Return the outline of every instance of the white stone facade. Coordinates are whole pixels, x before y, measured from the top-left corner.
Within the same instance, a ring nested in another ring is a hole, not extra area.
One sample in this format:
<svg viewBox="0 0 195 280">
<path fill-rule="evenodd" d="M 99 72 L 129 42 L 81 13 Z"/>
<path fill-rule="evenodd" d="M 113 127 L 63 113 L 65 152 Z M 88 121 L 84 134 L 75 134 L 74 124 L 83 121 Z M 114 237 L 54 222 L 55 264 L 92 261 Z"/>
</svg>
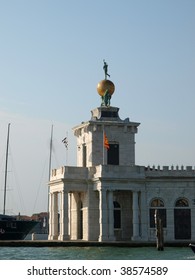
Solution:
<svg viewBox="0 0 195 280">
<path fill-rule="evenodd" d="M 165 241 L 172 241 L 195 240 L 195 171 L 192 167 L 180 168 L 135 166 L 135 137 L 139 123 L 129 121 L 129 119 L 121 120 L 118 115 L 119 108 L 113 107 L 101 107 L 92 111 L 92 116 L 90 121 L 81 124 L 73 129 L 77 140 L 77 167 L 67 166 L 52 170 L 50 184 L 49 231 L 49 240 L 57 240 L 116 241 L 152 241 L 156 239 L 154 223 L 154 210 L 159 209 L 163 219 L 164 237 Z M 108 150 L 104 148 L 103 137 L 105 132 L 111 146 Z"/>
</svg>

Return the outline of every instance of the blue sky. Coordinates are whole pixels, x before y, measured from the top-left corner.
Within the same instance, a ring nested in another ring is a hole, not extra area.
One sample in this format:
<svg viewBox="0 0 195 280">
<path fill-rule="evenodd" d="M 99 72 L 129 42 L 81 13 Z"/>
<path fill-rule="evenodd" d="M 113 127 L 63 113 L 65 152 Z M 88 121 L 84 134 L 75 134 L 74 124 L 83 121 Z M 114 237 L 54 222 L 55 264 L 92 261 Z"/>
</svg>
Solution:
<svg viewBox="0 0 195 280">
<path fill-rule="evenodd" d="M 195 0 L 144 0 L 98 1 L 80 0 L 75 1 L 25 0 L 0 0 L 0 168 L 0 198 L 2 202 L 2 196 L 7 125 L 11 121 L 10 144 L 10 177 L 16 175 L 20 191 L 16 190 L 14 179 L 9 179 L 10 192 L 7 209 L 11 212 L 29 213 L 47 210 L 47 191 L 49 142 L 51 125 L 54 124 L 54 150 L 52 167 L 58 167 L 67 163 L 66 152 L 61 140 L 68 133 L 69 141 L 68 164 L 76 166 L 75 141 L 71 128 L 82 122 L 90 119 L 92 109 L 100 105 L 100 99 L 96 89 L 97 83 L 104 78 L 103 68 L 103 58 L 108 63 L 110 78 L 115 84 L 116 89 L 110 105 L 120 107 L 120 117 L 141 123 L 136 139 L 136 163 L 140 165 L 195 165 L 195 131 L 194 127 L 195 87 L 194 77 L 195 73 Z"/>
</svg>

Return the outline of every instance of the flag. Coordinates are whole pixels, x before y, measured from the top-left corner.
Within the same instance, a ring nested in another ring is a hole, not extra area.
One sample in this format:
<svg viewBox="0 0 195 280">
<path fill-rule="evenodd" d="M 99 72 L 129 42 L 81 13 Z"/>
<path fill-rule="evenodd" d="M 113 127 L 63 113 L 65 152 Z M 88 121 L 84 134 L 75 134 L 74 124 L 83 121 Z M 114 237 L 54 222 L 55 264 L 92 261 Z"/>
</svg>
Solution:
<svg viewBox="0 0 195 280">
<path fill-rule="evenodd" d="M 68 149 L 68 140 L 66 136 L 62 141 L 64 144 L 66 149 Z"/>
<path fill-rule="evenodd" d="M 107 150 L 108 149 L 110 148 L 109 144 L 108 139 L 105 133 L 104 134 L 104 146 Z"/>
</svg>

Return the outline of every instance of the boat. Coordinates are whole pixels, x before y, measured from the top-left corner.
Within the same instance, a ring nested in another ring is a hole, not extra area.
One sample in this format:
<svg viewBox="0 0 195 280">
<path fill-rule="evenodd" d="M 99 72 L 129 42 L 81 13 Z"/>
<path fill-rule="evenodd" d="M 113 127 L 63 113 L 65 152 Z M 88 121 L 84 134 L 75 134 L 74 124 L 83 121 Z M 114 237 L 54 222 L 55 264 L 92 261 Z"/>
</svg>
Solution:
<svg viewBox="0 0 195 280">
<path fill-rule="evenodd" d="M 195 254 L 195 244 L 191 244 L 190 242 L 189 246 L 192 250 Z"/>
<path fill-rule="evenodd" d="M 6 200 L 7 180 L 7 174 L 8 158 L 9 140 L 10 126 L 10 122 L 8 125 L 7 143 L 6 156 L 5 174 L 4 193 L 4 195 L 3 214 L 0 214 L 0 240 L 24 240 L 27 235 L 38 223 L 38 221 L 30 220 L 25 220 L 19 217 L 14 216 L 10 215 L 6 215 L 5 211 L 6 209 Z"/>
<path fill-rule="evenodd" d="M 39 222 L 32 220 L 21 220 L 16 218 L 15 216 L 0 214 L 0 240 L 23 240 L 29 233 L 37 224 Z"/>
</svg>

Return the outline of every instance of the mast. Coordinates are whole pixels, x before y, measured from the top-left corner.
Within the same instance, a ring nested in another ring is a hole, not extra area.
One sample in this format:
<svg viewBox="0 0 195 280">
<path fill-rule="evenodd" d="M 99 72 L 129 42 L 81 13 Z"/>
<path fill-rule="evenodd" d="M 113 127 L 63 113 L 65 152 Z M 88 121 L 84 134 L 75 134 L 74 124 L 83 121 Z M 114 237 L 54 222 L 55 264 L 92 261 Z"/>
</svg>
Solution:
<svg viewBox="0 0 195 280">
<path fill-rule="evenodd" d="M 6 159 L 5 170 L 5 174 L 4 189 L 4 201 L 3 210 L 3 214 L 5 215 L 6 199 L 7 182 L 7 174 L 8 160 L 9 144 L 9 140 L 10 128 L 10 124 L 9 122 L 8 127 L 7 139 L 6 154 Z"/>
<path fill-rule="evenodd" d="M 49 173 L 49 178 L 48 178 L 50 182 L 51 167 L 52 152 L 53 140 L 53 126 L 52 124 L 51 130 L 50 145 L 49 161 L 49 170 L 48 175 Z"/>
<path fill-rule="evenodd" d="M 48 178 L 48 183 L 50 180 L 51 170 L 52 158 L 52 154 L 53 138 L 53 125 L 52 123 L 51 130 L 50 144 L 49 155 L 49 163 Z M 48 215 L 47 226 L 47 230 L 49 233 L 49 221 L 48 223 L 49 219 L 49 196 L 50 188 L 48 184 L 48 200 L 47 211 Z"/>
</svg>

